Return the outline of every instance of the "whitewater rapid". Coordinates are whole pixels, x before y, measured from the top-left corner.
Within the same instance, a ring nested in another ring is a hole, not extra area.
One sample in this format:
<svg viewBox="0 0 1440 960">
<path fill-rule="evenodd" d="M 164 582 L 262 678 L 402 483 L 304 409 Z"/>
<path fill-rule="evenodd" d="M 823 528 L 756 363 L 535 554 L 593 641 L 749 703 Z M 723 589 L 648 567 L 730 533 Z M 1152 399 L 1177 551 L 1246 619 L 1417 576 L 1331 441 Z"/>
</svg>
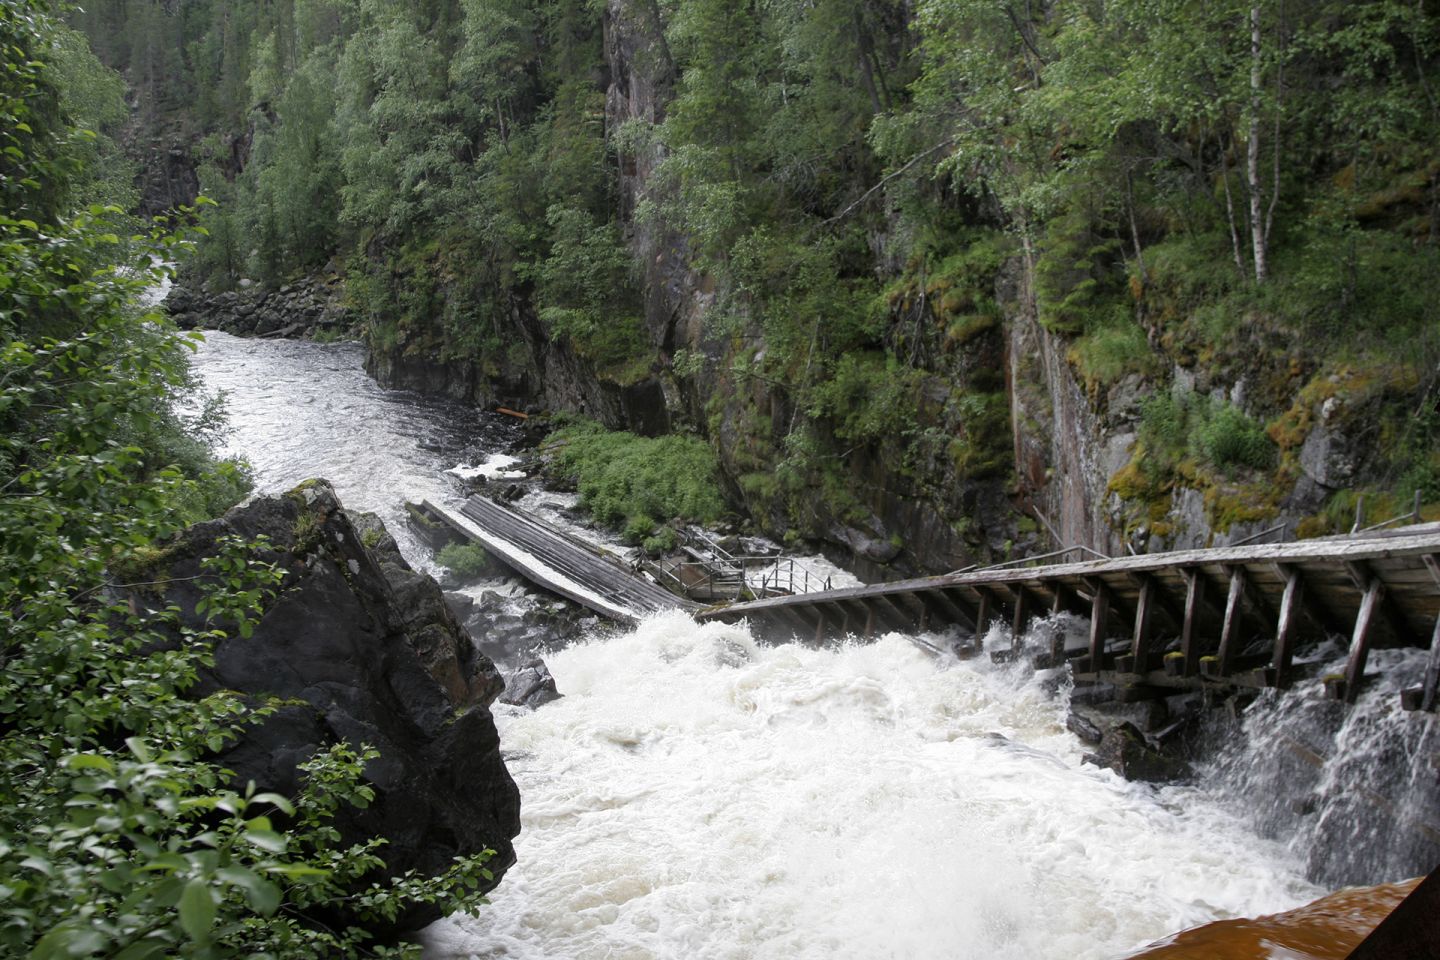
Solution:
<svg viewBox="0 0 1440 960">
<path fill-rule="evenodd" d="M 898 634 L 831 649 L 758 646 L 744 628 L 668 615 L 609 638 L 585 638 L 546 659 L 565 698 L 530 713 L 496 704 L 503 749 L 523 796 L 519 858 L 478 918 L 459 918 L 431 927 L 426 947 L 430 960 L 691 960 L 846 960 L 1029 960 L 1118 957 L 1181 928 L 1212 920 L 1290 909 L 1324 892 L 1303 880 L 1303 853 L 1259 836 L 1220 792 L 1132 784 L 1082 761 L 1084 746 L 1064 728 L 1067 692 L 1057 676 L 976 660 L 940 659 Z M 260 492 L 277 492 L 313 475 L 332 480 L 348 508 L 378 511 L 413 564 L 428 566 L 429 558 L 404 529 L 402 501 L 459 499 L 448 471 L 491 463 L 514 442 L 501 419 L 442 400 L 380 389 L 363 374 L 360 346 L 250 340 L 209 333 L 193 364 L 206 389 L 226 391 L 232 427 L 226 449 L 252 461 Z"/>
<path fill-rule="evenodd" d="M 644 958 L 864 958 L 1029 960 L 1118 957 L 1176 930 L 1213 919 L 1291 908 L 1324 892 L 1304 881 L 1292 857 L 1193 788 L 1137 785 L 1082 762 L 1083 746 L 1065 729 L 1066 701 L 1026 668 L 938 659 L 898 634 L 835 649 L 758 646 L 742 626 L 705 624 L 671 613 L 618 638 L 581 643 L 548 658 L 565 698 L 534 712 L 497 714 L 509 765 L 524 798 L 518 860 L 479 919 L 457 918 L 430 929 L 426 956 L 440 958 Z"/>
</svg>

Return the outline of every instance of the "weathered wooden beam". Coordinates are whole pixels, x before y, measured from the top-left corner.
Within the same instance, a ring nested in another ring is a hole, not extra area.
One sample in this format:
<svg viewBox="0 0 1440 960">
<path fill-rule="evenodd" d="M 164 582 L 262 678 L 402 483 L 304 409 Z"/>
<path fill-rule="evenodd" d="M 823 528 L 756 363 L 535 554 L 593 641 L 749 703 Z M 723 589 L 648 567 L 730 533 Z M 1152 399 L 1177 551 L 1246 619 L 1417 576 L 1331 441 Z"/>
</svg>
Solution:
<svg viewBox="0 0 1440 960">
<path fill-rule="evenodd" d="M 942 589 L 935 589 L 926 592 L 926 597 L 943 612 L 948 622 L 962 626 L 973 628 L 974 622 L 970 614 L 961 607 L 948 592 Z"/>
<path fill-rule="evenodd" d="M 1144 673 L 1148 671 L 1151 644 L 1150 621 L 1157 588 L 1153 577 L 1142 576 L 1133 625 L 1131 653 L 1132 661 L 1132 673 Z"/>
<path fill-rule="evenodd" d="M 779 613 L 781 618 L 790 624 L 792 634 L 796 639 L 806 637 L 814 627 L 804 618 L 793 605 L 782 605 L 774 608 Z"/>
<path fill-rule="evenodd" d="M 917 592 L 907 592 L 886 595 L 901 610 L 906 614 L 917 632 L 926 632 L 930 627 L 930 611 L 928 606 Z"/>
<path fill-rule="evenodd" d="M 864 631 L 864 638 L 868 641 L 873 639 L 875 634 L 876 618 L 875 608 L 869 604 L 863 604 L 866 613 Z"/>
<path fill-rule="evenodd" d="M 1071 610 L 1075 603 L 1072 590 L 1062 581 L 1057 579 L 1048 582 L 1048 586 L 1053 590 L 1050 607 L 1050 615 L 1057 615 Z"/>
<path fill-rule="evenodd" d="M 1275 684 L 1279 687 L 1287 686 L 1293 658 L 1296 627 L 1303 590 L 1303 581 L 1297 568 L 1291 565 L 1277 564 L 1285 582 L 1278 617 L 1272 664 L 1274 669 Z"/>
<path fill-rule="evenodd" d="M 1400 611 L 1395 610 L 1385 591 L 1382 591 L 1374 614 L 1384 626 L 1382 633 L 1388 633 L 1395 643 L 1403 645 L 1412 639 L 1412 633 Z M 1380 581 L 1380 577 L 1372 567 L 1364 560 L 1354 560 L 1345 562 L 1345 567 L 1352 580 L 1363 594 L 1368 593 L 1370 583 Z"/>
<path fill-rule="evenodd" d="M 1229 673 L 1231 662 L 1238 651 L 1240 623 L 1241 619 L 1246 575 L 1244 567 L 1236 565 L 1229 569 L 1229 586 L 1220 642 L 1212 675 L 1224 676 Z"/>
<path fill-rule="evenodd" d="M 1104 643 L 1106 638 L 1110 605 L 1110 589 L 1103 580 L 1097 579 L 1090 583 L 1092 594 L 1092 605 L 1090 623 L 1088 663 L 1085 668 L 1090 672 L 1098 672 L 1103 668 L 1104 656 Z"/>
<path fill-rule="evenodd" d="M 1012 645 L 1017 648 L 1021 646 L 1024 633 L 1031 617 L 1029 599 L 1028 595 L 1024 587 L 1017 584 L 1014 589 L 1015 599 L 1011 624 L 1012 634 Z"/>
<path fill-rule="evenodd" d="M 872 599 L 880 615 L 891 624 L 891 628 L 901 633 L 910 633 L 915 631 L 915 624 L 907 614 L 887 595 L 877 594 Z"/>
<path fill-rule="evenodd" d="M 1385 593 L 1385 585 L 1377 578 L 1371 578 L 1366 587 L 1356 619 L 1343 684 L 1340 694 L 1345 703 L 1352 704 L 1357 699 L 1369 650 L 1372 629 Z"/>
<path fill-rule="evenodd" d="M 1426 554 L 1421 557 L 1422 562 L 1429 572 L 1437 587 L 1440 588 L 1440 555 L 1430 554 Z"/>
<path fill-rule="evenodd" d="M 1186 582 L 1187 589 L 1182 627 L 1181 649 L 1183 657 L 1183 677 L 1193 677 L 1198 675 L 1200 659 L 1202 654 L 1200 641 L 1197 634 L 1198 620 L 1202 613 L 1205 579 L 1199 568 L 1185 567 L 1180 570 Z"/>
<path fill-rule="evenodd" d="M 1420 709 L 1427 712 L 1435 712 L 1437 705 L 1437 695 L 1440 695 L 1440 615 L 1437 615 L 1436 624 L 1432 635 L 1430 651 L 1424 678 L 1420 703 Z"/>
<path fill-rule="evenodd" d="M 975 587 L 979 599 L 977 608 L 975 634 L 979 638 L 988 632 L 990 622 L 992 618 L 994 601 L 990 591 L 983 587 Z"/>
<path fill-rule="evenodd" d="M 1157 572 L 1133 571 L 1127 573 L 1128 578 L 1136 588 L 1138 593 L 1144 593 L 1147 580 L 1151 582 L 1152 592 L 1150 606 L 1152 627 L 1154 624 L 1153 615 L 1157 613 L 1173 628 L 1173 635 L 1179 635 L 1183 625 L 1183 612 L 1175 605 L 1164 585 L 1157 578 Z"/>
<path fill-rule="evenodd" d="M 814 607 L 816 616 L 816 624 L 814 638 L 814 644 L 818 646 L 822 645 L 825 639 L 826 617 L 823 609 Z"/>
</svg>

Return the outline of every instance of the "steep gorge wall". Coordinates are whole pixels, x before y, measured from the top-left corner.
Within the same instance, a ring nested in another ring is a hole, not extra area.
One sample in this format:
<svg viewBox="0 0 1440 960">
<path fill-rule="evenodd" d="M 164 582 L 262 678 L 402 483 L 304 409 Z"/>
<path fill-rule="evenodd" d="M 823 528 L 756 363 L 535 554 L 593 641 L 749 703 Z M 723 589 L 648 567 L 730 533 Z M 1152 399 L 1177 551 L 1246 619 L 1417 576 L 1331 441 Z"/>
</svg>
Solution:
<svg viewBox="0 0 1440 960">
<path fill-rule="evenodd" d="M 535 74 L 508 93 L 519 112 L 493 128 L 473 119 L 484 100 L 453 68 L 475 53 L 445 16 L 407 24 L 447 83 L 415 91 L 447 119 L 414 149 L 456 150 L 444 201 L 420 216 L 412 198 L 443 183 L 379 177 L 400 227 L 368 210 L 332 237 L 357 323 L 371 348 L 367 368 L 382 383 L 519 409 L 577 412 L 643 435 L 692 430 L 712 442 L 728 495 L 770 535 L 817 541 L 871 578 L 940 571 L 1073 545 L 1113 553 L 1232 542 L 1286 523 L 1286 533 L 1336 531 L 1357 486 L 1387 487 L 1389 513 L 1406 466 L 1378 455 L 1408 444 L 1422 467 L 1427 432 L 1402 428 L 1436 375 L 1394 353 L 1354 364 L 1337 336 L 1318 347 L 1302 343 L 1327 288 L 1260 289 L 1152 201 L 1123 230 L 1076 192 L 1072 208 L 1021 233 L 990 182 L 967 185 L 928 144 L 937 124 L 964 126 L 960 118 L 926 119 L 917 87 L 882 105 L 868 73 L 877 42 L 888 47 L 896 92 L 935 58 L 910 46 L 926 29 L 897 7 L 864 23 L 827 4 L 739 20 L 724 5 L 662 6 L 650 0 L 612 0 L 562 21 L 507 28 Z M 781 109 L 788 77 L 819 90 L 823 123 Z M 738 50 L 741 79 L 707 77 L 716 50 L 696 46 L 697 30 Z M 909 154 L 885 150 L 875 131 L 919 117 L 925 124 Z M 716 228 L 682 181 L 693 174 L 704 197 L 737 197 Z M 700 169 L 673 162 L 692 150 L 731 160 Z M 808 163 L 824 184 L 776 185 Z M 369 149 L 390 134 L 361 124 L 349 133 Z M 364 36 L 396 25 L 360 20 L 353 48 L 365 54 Z M 1208 156 L 1196 158 L 1194 200 L 1206 193 Z M 1391 220 L 1414 212 L 1413 189 L 1392 202 Z M 753 115 L 721 131 L 730 108 Z M 1440 487 L 1440 459 L 1431 456 L 1429 486 Z M 942 51 L 954 39 L 939 33 L 926 41 Z M 232 271 L 218 286 L 252 282 Z M 233 270 L 256 268 L 254 252 Z"/>
</svg>

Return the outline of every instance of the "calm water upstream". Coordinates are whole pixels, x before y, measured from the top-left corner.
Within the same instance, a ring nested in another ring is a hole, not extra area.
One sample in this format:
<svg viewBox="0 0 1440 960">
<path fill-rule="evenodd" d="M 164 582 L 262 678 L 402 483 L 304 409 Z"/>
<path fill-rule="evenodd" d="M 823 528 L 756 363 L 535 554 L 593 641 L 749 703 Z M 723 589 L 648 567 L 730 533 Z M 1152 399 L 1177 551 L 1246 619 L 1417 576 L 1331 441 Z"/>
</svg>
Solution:
<svg viewBox="0 0 1440 960">
<path fill-rule="evenodd" d="M 744 629 L 665 615 L 612 639 L 583 639 L 548 660 L 564 698 L 531 714 L 496 706 L 502 740 L 525 803 L 518 861 L 481 918 L 442 922 L 428 932 L 431 957 L 602 960 L 688 958 L 1029 960 L 1120 957 L 1175 930 L 1212 920 L 1288 910 L 1327 892 L 1303 879 L 1308 849 L 1219 788 L 1137 786 L 1080 761 L 1085 747 L 1065 729 L 1066 689 L 1053 694 L 1029 668 L 937 659 L 900 635 L 829 650 L 758 646 Z M 379 389 L 363 374 L 358 346 L 241 340 L 213 333 L 194 361 L 203 382 L 229 394 L 232 451 L 250 458 L 263 491 L 279 490 L 312 475 L 330 478 L 349 507 L 378 511 L 398 535 L 401 500 L 455 498 L 444 471 L 507 449 L 507 426 L 463 406 Z M 401 540 L 412 560 L 420 559 L 414 542 Z"/>
</svg>

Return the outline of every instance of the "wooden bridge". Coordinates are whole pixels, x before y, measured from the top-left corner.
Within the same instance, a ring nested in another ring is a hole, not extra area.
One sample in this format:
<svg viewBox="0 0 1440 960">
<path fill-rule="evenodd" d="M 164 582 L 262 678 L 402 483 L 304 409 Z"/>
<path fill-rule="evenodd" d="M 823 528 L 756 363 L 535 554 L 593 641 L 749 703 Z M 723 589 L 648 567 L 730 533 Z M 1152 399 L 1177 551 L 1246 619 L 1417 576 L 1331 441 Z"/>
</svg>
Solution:
<svg viewBox="0 0 1440 960">
<path fill-rule="evenodd" d="M 1055 630 L 1047 650 L 991 652 L 998 658 L 1035 654 L 1040 667 L 1070 660 L 1077 681 L 1114 684 L 1121 699 L 1142 699 L 1196 689 L 1286 686 L 1315 667 L 1295 662 L 1297 648 L 1335 634 L 1350 636 L 1348 663 L 1343 675 L 1324 678 L 1329 695 L 1353 703 L 1361 686 L 1370 649 L 1382 646 L 1429 646 L 1431 653 L 1424 676 L 1401 697 L 1408 709 L 1435 710 L 1440 679 L 1440 523 L 1401 528 L 1376 535 L 1088 560 L 1040 566 L 1001 566 L 942 576 L 711 607 L 697 613 L 697 620 L 746 621 L 761 635 L 798 638 L 819 643 L 852 635 L 869 638 L 879 631 L 914 632 L 958 627 L 972 635 L 967 652 L 978 653 L 979 639 L 996 619 L 1008 623 L 1018 639 L 1034 617 L 1069 611 L 1089 618 L 1088 644 L 1067 650 L 1063 633 Z"/>
<path fill-rule="evenodd" d="M 442 524 L 459 537 L 479 543 L 493 556 L 533 583 L 615 621 L 632 624 L 647 615 L 669 609 L 698 610 L 700 605 L 682 598 L 638 575 L 623 560 L 538 518 L 513 510 L 481 496 L 470 497 L 455 514 L 424 501 L 419 508 L 428 523 Z"/>
</svg>

